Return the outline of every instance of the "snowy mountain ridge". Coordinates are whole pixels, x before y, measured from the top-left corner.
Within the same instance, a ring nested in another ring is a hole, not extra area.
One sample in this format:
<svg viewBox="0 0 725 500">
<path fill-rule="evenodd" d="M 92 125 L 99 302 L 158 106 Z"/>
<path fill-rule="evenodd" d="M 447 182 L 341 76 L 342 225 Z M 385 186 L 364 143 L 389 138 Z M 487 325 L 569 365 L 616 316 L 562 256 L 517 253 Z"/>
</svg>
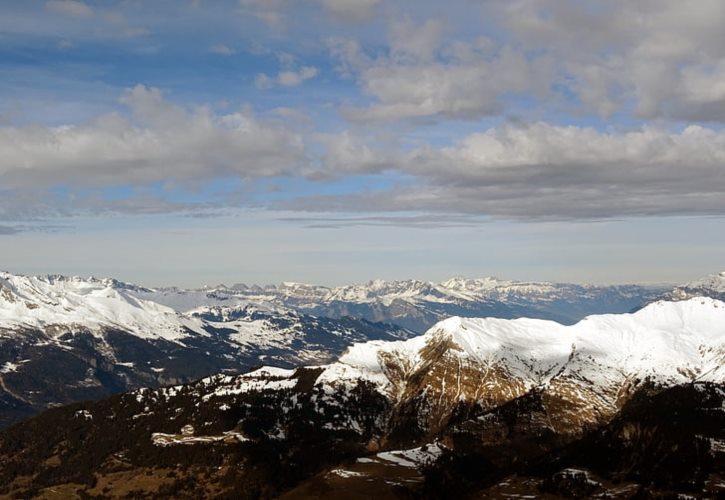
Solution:
<svg viewBox="0 0 725 500">
<path fill-rule="evenodd" d="M 675 287 L 666 297 L 672 300 L 685 300 L 692 297 L 701 296 L 705 296 L 725 300 L 725 271 L 712 274 L 699 279 Z"/>
<path fill-rule="evenodd" d="M 57 276 L 38 277 L 18 276 L 0 272 L 0 328 L 11 329 L 20 327 L 46 329 L 52 326 L 58 335 L 79 324 L 98 336 L 103 329 L 114 328 L 130 332 L 142 338 L 159 338 L 176 342 L 192 333 L 204 336 L 208 334 L 199 320 L 183 316 L 172 308 L 136 296 L 140 288 L 111 279 L 86 279 Z"/>
<path fill-rule="evenodd" d="M 389 477 L 410 477 L 409 486 L 427 485 L 431 466 L 455 480 L 458 462 L 471 465 L 469 481 L 484 474 L 483 485 L 496 484 L 499 493 L 526 491 L 531 498 L 546 491 L 556 495 L 566 482 L 570 497 L 592 496 L 593 491 L 628 497 L 655 481 L 660 491 L 672 492 L 674 475 L 681 474 L 676 491 L 700 492 L 708 499 L 721 490 L 725 460 L 725 302 L 702 296 L 678 301 L 657 300 L 632 313 L 590 315 L 570 326 L 547 320 L 451 317 L 440 322 L 421 335 L 407 339 L 356 342 L 332 363 L 300 363 L 295 367 L 266 366 L 240 375 L 221 373 L 189 383 L 138 389 L 101 401 L 54 409 L 0 434 L 0 478 L 22 493 L 29 487 L 15 480 L 14 471 L 33 471 L 33 483 L 52 488 L 57 484 L 83 484 L 83 477 L 116 477 L 120 458 L 130 477 L 148 477 L 160 469 L 159 481 L 182 463 L 198 484 L 211 484 L 209 491 L 234 485 L 237 497 L 262 483 L 273 489 L 282 477 L 297 478 L 270 497 L 299 484 L 298 497 L 307 498 L 326 484 L 339 496 L 369 484 L 388 485 Z M 293 312 L 288 316 L 242 304 L 199 306 L 189 316 L 217 326 L 222 337 L 239 335 L 235 322 L 278 321 L 294 340 L 302 313 Z M 34 361 L 0 358 L 0 379 L 7 386 Z M 341 323 L 322 324 L 325 318 L 315 318 L 321 335 L 307 335 L 307 347 L 322 338 L 337 338 Z M 180 362 L 204 358 L 205 345 Z M 452 480 L 431 497 L 450 496 Z M 259 471 L 259 456 L 268 457 L 269 468 Z M 45 351 L 37 364 L 47 367 Z M 152 370 L 172 368 L 154 363 Z M 420 465 L 412 457 L 428 456 Z M 12 386 L 10 396 L 24 393 Z"/>
<path fill-rule="evenodd" d="M 634 393 L 646 387 L 666 388 L 696 382 L 725 383 L 725 302 L 702 297 L 678 302 L 659 301 L 631 314 L 592 315 L 569 327 L 547 320 L 479 318 L 450 318 L 439 323 L 423 335 L 402 341 L 377 341 L 354 344 L 335 363 L 307 369 L 320 371 L 313 384 L 317 395 L 312 399 L 324 406 L 358 393 L 363 386 L 390 402 L 394 414 L 413 415 L 420 435 L 433 435 L 443 428 L 462 402 L 483 411 L 490 410 L 527 395 L 540 394 L 551 419 L 550 425 L 560 434 L 580 434 L 585 429 L 608 422 Z M 200 382 L 200 394 L 205 393 L 205 383 L 213 394 L 240 394 L 249 391 L 286 389 L 295 386 L 300 375 L 298 371 L 266 368 L 236 377 L 213 377 Z M 334 428 L 363 426 L 342 415 L 342 421 L 327 422 Z M 410 431 L 410 422 L 405 422 L 401 431 L 392 420 L 386 427 L 391 435 Z"/>
<path fill-rule="evenodd" d="M 611 381 L 611 375 L 602 372 L 602 366 L 630 378 L 635 377 L 645 378 L 671 385 L 694 381 L 725 382 L 725 302 L 707 298 L 695 298 L 679 302 L 659 301 L 631 314 L 592 315 L 573 325 L 562 325 L 552 321 L 529 319 L 465 318 L 455 317 L 442 321 L 421 336 L 399 342 L 372 342 L 352 345 L 329 370 L 337 373 L 358 372 L 371 380 L 384 380 L 383 387 L 390 387 L 387 368 L 390 357 L 404 360 L 414 371 L 425 359 L 423 353 L 428 346 L 446 341 L 450 343 L 450 353 L 460 359 L 486 366 L 497 364 L 507 367 L 511 374 L 526 381 L 529 386 L 550 384 L 554 378 L 574 374 L 582 380 L 603 384 Z"/>
<path fill-rule="evenodd" d="M 526 297 L 549 301 L 576 293 L 581 295 L 605 289 L 615 290 L 628 295 L 634 294 L 638 289 L 635 285 L 605 286 L 542 282 L 525 282 L 506 280 L 490 277 L 473 279 L 456 277 L 438 283 L 413 279 L 407 280 L 388 281 L 377 279 L 366 283 L 346 285 L 335 287 L 289 282 L 284 282 L 279 285 L 268 285 L 264 286 L 239 284 L 229 287 L 222 285 L 216 287 L 187 290 L 161 288 L 146 293 L 158 293 L 157 300 L 162 303 L 171 301 L 170 296 L 175 292 L 181 294 L 203 293 L 208 294 L 211 301 L 218 300 L 242 299 L 276 301 L 287 303 L 293 301 L 298 306 L 308 306 L 336 301 L 343 301 L 361 304 L 375 302 L 380 302 L 389 306 L 394 300 L 425 301 L 452 303 L 461 301 L 510 299 L 518 297 Z"/>
<path fill-rule="evenodd" d="M 521 282 L 491 278 L 452 278 L 439 283 L 417 280 L 389 281 L 380 280 L 331 288 L 322 286 L 288 282 L 263 287 L 238 284 L 229 287 L 222 285 L 197 289 L 165 288 L 149 288 L 112 279 L 69 277 L 54 275 L 39 277 L 16 275 L 5 272 L 0 274 L 0 293 L 5 295 L 9 304 L 12 294 L 19 294 L 19 299 L 0 313 L 0 322 L 27 321 L 30 325 L 59 324 L 77 320 L 95 330 L 101 325 L 118 327 L 126 320 L 136 326 L 128 329 L 141 334 L 145 324 L 164 338 L 179 339 L 188 331 L 204 334 L 204 326 L 194 319 L 193 311 L 201 307 L 229 307 L 252 306 L 267 311 L 297 311 L 315 316 L 338 318 L 349 316 L 375 322 L 391 323 L 422 333 L 436 322 L 451 316 L 537 317 L 573 324 L 587 314 L 607 312 L 626 312 L 661 295 L 665 290 L 634 285 L 603 286 L 540 282 Z"/>
<path fill-rule="evenodd" d="M 110 278 L 103 278 L 55 275 L 39 276 L 14 275 L 8 272 L 0 272 L 0 280 L 21 279 L 41 281 L 51 285 L 86 286 L 101 285 L 153 300 L 182 312 L 190 308 L 174 300 L 187 295 L 195 305 L 216 305 L 220 302 L 226 303 L 230 300 L 279 300 L 286 298 L 301 301 L 305 299 L 315 302 L 325 302 L 340 300 L 362 303 L 374 301 L 390 302 L 402 298 L 419 298 L 427 300 L 454 301 L 461 299 L 493 299 L 505 297 L 534 296 L 548 300 L 574 292 L 592 292 L 603 289 L 617 290 L 630 294 L 637 289 L 638 285 L 599 285 L 506 280 L 493 277 L 475 278 L 456 277 L 437 282 L 412 279 L 387 281 L 378 278 L 367 282 L 333 287 L 293 282 L 283 282 L 278 285 L 250 285 L 239 283 L 231 286 L 221 285 L 187 289 L 175 287 L 164 287 L 150 288 Z"/>
<path fill-rule="evenodd" d="M 374 339 L 397 339 L 410 337 L 413 333 L 397 326 L 377 324 L 354 318 L 319 318 L 275 304 L 220 300 L 218 305 L 201 305 L 210 293 L 196 292 L 185 295 L 174 292 L 176 299 L 182 297 L 190 309 L 183 312 L 151 300 L 156 291 L 115 280 L 56 276 L 34 277 L 0 273 L 0 427 L 52 405 L 90 399 L 98 399 L 123 390 L 186 382 L 220 372 L 243 372 L 264 363 L 282 366 L 328 362 L 335 359 L 350 343 Z"/>
</svg>

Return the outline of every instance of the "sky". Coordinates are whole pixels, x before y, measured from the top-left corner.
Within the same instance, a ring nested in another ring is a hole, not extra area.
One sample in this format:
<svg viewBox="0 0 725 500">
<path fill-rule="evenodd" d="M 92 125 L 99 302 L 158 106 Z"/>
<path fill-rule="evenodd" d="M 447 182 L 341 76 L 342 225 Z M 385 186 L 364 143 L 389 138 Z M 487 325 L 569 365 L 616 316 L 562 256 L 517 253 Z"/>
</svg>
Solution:
<svg viewBox="0 0 725 500">
<path fill-rule="evenodd" d="M 110 276 L 147 285 L 200 285 L 296 281 L 335 285 L 378 278 L 440 280 L 455 276 L 603 283 L 679 283 L 725 268 L 725 3 L 720 0 L 448 0 L 225 0 L 13 1 L 0 1 L 0 269 L 18 273 Z"/>
</svg>

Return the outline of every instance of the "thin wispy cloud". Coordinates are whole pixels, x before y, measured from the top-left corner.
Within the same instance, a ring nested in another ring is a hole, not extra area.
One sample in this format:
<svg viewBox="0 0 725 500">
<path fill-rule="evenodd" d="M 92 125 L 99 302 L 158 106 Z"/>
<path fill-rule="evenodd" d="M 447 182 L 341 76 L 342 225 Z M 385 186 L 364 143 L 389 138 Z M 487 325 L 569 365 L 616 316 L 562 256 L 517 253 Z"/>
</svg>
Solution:
<svg viewBox="0 0 725 500">
<path fill-rule="evenodd" d="M 255 85 L 261 89 L 269 89 L 275 86 L 292 87 L 300 85 L 307 80 L 314 78 L 318 73 L 318 69 L 310 66 L 306 66 L 299 69 L 289 69 L 278 72 L 276 76 L 270 76 L 266 74 L 258 74 L 255 79 Z"/>
<path fill-rule="evenodd" d="M 209 52 L 220 55 L 226 56 L 230 56 L 236 54 L 236 50 L 226 45 L 222 44 L 213 45 L 209 48 Z"/>
<path fill-rule="evenodd" d="M 86 3 L 76 0 L 51 0 L 45 3 L 45 8 L 50 11 L 64 15 L 82 18 L 88 18 L 93 16 L 93 10 Z"/>
</svg>

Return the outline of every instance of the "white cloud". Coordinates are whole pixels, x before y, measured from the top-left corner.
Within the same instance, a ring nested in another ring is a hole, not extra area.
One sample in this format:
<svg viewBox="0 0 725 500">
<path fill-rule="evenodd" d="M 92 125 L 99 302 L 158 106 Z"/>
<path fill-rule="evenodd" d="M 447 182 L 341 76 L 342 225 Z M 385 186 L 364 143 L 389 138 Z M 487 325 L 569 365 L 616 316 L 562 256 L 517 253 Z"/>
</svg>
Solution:
<svg viewBox="0 0 725 500">
<path fill-rule="evenodd" d="M 399 57 L 403 59 L 410 57 L 416 60 L 429 60 L 433 59 L 442 42 L 443 28 L 443 22 L 435 20 L 429 20 L 420 25 L 416 25 L 410 20 L 393 23 L 390 36 L 390 44 L 393 57 Z"/>
<path fill-rule="evenodd" d="M 347 116 L 356 120 L 435 119 L 474 119 L 501 112 L 594 114 L 606 120 L 620 113 L 643 119 L 725 121 L 725 92 L 720 86 L 725 69 L 725 46 L 721 37 L 725 6 L 721 0 L 699 0 L 695 5 L 677 0 L 610 1 L 596 0 L 513 0 L 505 2 L 484 2 L 480 12 L 463 2 L 452 2 L 446 23 L 419 15 L 406 19 L 403 4 L 391 1 L 387 8 L 406 21 L 391 23 L 387 47 L 364 50 L 356 40 L 336 40 L 330 44 L 343 76 L 354 76 L 361 90 L 372 99 L 367 106 L 347 110 Z M 481 15 L 480 32 L 456 30 L 456 18 Z M 516 101 L 510 97 L 523 97 L 528 105 L 516 110 Z M 483 26 L 496 24 L 495 34 Z"/>
<path fill-rule="evenodd" d="M 286 28 L 288 21 L 288 12 L 291 7 L 305 6 L 305 4 L 320 8 L 331 15 L 334 19 L 346 22 L 361 22 L 369 20 L 373 17 L 381 0 L 308 0 L 304 2 L 295 2 L 291 0 L 238 0 L 243 12 L 250 13 L 265 22 L 271 29 L 280 31 Z"/>
<path fill-rule="evenodd" d="M 263 121 L 247 110 L 218 115 L 206 107 L 189 109 L 167 102 L 159 90 L 139 85 L 125 92 L 120 101 L 131 110 L 132 120 L 115 113 L 100 116 L 90 124 L 52 127 L 40 126 L 0 127 L 0 182 L 5 188 L 51 186 L 60 182 L 72 185 L 107 186 L 130 184 L 144 184 L 159 181 L 190 181 L 224 175 L 254 178 L 292 173 L 304 159 L 304 146 L 300 135 L 277 123 Z"/>
<path fill-rule="evenodd" d="M 470 135 L 450 146 L 441 148 L 423 147 L 407 152 L 378 151 L 355 141 L 347 134 L 328 138 L 327 167 L 331 172 L 357 173 L 377 173 L 385 170 L 405 174 L 410 181 L 393 189 L 346 196 L 317 196 L 298 201 L 293 208 L 316 210 L 344 209 L 348 211 L 411 211 L 484 215 L 506 218 L 547 219 L 591 219 L 632 216 L 695 215 L 725 215 L 725 177 L 722 173 L 725 162 L 725 132 L 692 125 L 677 133 L 649 126 L 626 132 L 602 132 L 588 128 L 537 123 L 529 126 L 510 125 Z"/>
<path fill-rule="evenodd" d="M 397 152 L 389 150 L 381 151 L 371 146 L 368 141 L 347 130 L 333 134 L 321 134 L 317 135 L 317 141 L 325 150 L 322 160 L 323 172 L 317 173 L 332 176 L 340 176 L 362 172 L 367 174 L 383 172 L 387 169 L 394 169 L 399 168 L 404 164 L 400 161 L 403 156 Z"/>
<path fill-rule="evenodd" d="M 59 14 L 71 16 L 85 18 L 93 16 L 93 11 L 89 6 L 82 2 L 77 0 L 51 0 L 45 3 L 46 9 Z"/>
<path fill-rule="evenodd" d="M 617 112 L 633 112 L 644 118 L 656 118 L 725 121 L 725 95 L 718 90 L 717 79 L 725 61 L 725 46 L 722 42 L 722 20 L 725 16 L 725 3 L 718 0 L 700 0 L 690 3 L 673 0 L 649 0 L 630 2 L 625 0 L 580 2 L 572 0 L 514 0 L 490 4 L 508 39 L 531 51 L 546 51 L 557 63 L 557 83 L 570 89 L 578 97 L 582 110 L 596 113 L 606 118 Z"/>
<path fill-rule="evenodd" d="M 601 132 L 592 128 L 556 125 L 543 122 L 527 125 L 509 124 L 466 136 L 445 147 L 421 146 L 405 148 L 351 131 L 303 136 L 279 122 L 263 121 L 248 110 L 219 114 L 206 107 L 191 109 L 168 102 L 158 89 L 137 86 L 123 94 L 120 102 L 130 110 L 131 119 L 108 113 L 85 125 L 53 127 L 38 126 L 0 127 L 0 183 L 5 191 L 0 198 L 0 220 L 26 220 L 49 211 L 77 210 L 84 207 L 97 211 L 110 210 L 139 213 L 194 209 L 192 205 L 170 203 L 153 197 L 133 197 L 117 204 L 93 197 L 76 199 L 60 204 L 43 191 L 58 184 L 94 187 L 128 185 L 142 186 L 156 182 L 185 183 L 228 176 L 253 179 L 274 176 L 304 176 L 309 180 L 386 174 L 397 180 L 394 188 L 382 190 L 370 189 L 350 195 L 306 197 L 284 207 L 312 211 L 345 211 L 351 213 L 408 212 L 486 216 L 508 219 L 601 219 L 617 217 L 683 215 L 725 215 L 725 131 L 693 125 L 677 132 L 655 127 Z M 282 109 L 279 114 L 287 118 L 295 110 Z M 320 147 L 307 148 L 307 141 Z"/>
<path fill-rule="evenodd" d="M 321 0 L 322 6 L 329 12 L 339 19 L 349 22 L 361 22 L 371 19 L 375 13 L 376 7 L 380 4 L 381 0 Z"/>
<path fill-rule="evenodd" d="M 288 0 L 238 0 L 243 12 L 248 12 L 265 22 L 271 28 L 278 31 L 284 29 L 286 22 L 286 11 L 289 4 Z"/>
<path fill-rule="evenodd" d="M 356 119 L 474 119 L 503 112 L 527 117 L 569 113 L 596 115 L 604 119 L 626 115 L 639 119 L 691 120 L 725 122 L 725 95 L 719 90 L 725 61 L 725 45 L 722 41 L 722 20 L 725 16 L 725 3 L 720 0 L 697 0 L 693 3 L 674 0 L 520 0 L 481 2 L 454 0 L 442 8 L 434 1 L 370 0 L 239 0 L 228 13 L 202 3 L 215 16 L 226 16 L 235 10 L 262 19 L 280 32 L 272 46 L 301 38 L 308 48 L 312 39 L 350 33 L 364 49 L 355 57 L 366 60 L 366 64 L 337 56 L 342 68 L 353 75 L 369 103 L 354 96 L 349 100 L 359 105 L 347 115 Z M 159 39 L 167 33 L 168 17 L 135 1 L 113 10 L 101 3 L 76 0 L 53 0 L 46 2 L 46 19 L 5 20 L 4 29 L 76 41 L 145 35 L 150 28 Z M 286 75 L 269 74 L 259 80 L 262 85 L 299 82 L 292 67 Z M 58 22 L 58 15 L 90 18 L 94 13 L 97 23 Z M 370 27 L 340 27 L 338 21 L 370 21 Z M 387 44 L 380 42 L 379 28 L 390 23 Z M 223 54 L 230 52 L 208 40 L 212 52 Z M 489 47 L 481 47 L 476 37 L 487 35 Z M 173 21 L 177 30 L 184 23 L 181 15 Z M 512 97 L 523 97 L 525 104 L 518 104 Z"/>
<path fill-rule="evenodd" d="M 276 79 L 265 74 L 261 73 L 255 77 L 255 86 L 260 89 L 268 89 L 274 87 L 275 83 L 276 83 Z"/>
<path fill-rule="evenodd" d="M 208 52 L 216 54 L 228 56 L 233 55 L 237 52 L 234 49 L 226 45 L 222 44 L 218 44 L 210 47 Z"/>
<path fill-rule="evenodd" d="M 490 175 L 510 175 L 511 170 L 533 168 L 541 172 L 568 174 L 573 181 L 583 172 L 587 178 L 606 179 L 608 183 L 626 184 L 641 179 L 649 181 L 671 177 L 695 177 L 700 182 L 725 163 L 725 133 L 693 125 L 678 133 L 669 132 L 660 128 L 646 127 L 625 132 L 601 132 L 592 128 L 537 123 L 526 126 L 510 125 L 467 136 L 452 146 L 439 149 L 434 153 L 427 149 L 415 155 L 419 159 L 427 159 L 423 163 L 413 162 L 415 173 L 468 183 L 478 180 L 488 183 Z M 542 181 L 552 185 L 559 184 L 559 175 L 552 175 L 550 181 L 543 176 Z"/>
<path fill-rule="evenodd" d="M 306 80 L 313 78 L 318 74 L 318 69 L 310 66 L 306 66 L 297 71 L 290 70 L 279 72 L 277 79 L 279 84 L 283 86 L 295 86 L 299 85 Z"/>
<path fill-rule="evenodd" d="M 156 88 L 136 87 L 120 100 L 130 113 L 102 115 L 91 122 L 64 126 L 0 126 L 0 185 L 25 189 L 30 185 L 49 186 L 59 182 L 107 186 L 169 179 L 183 181 L 226 175 L 257 177 L 289 174 L 311 178 L 390 173 L 405 180 L 394 191 L 340 199 L 365 211 L 387 208 L 497 215 L 501 217 L 608 217 L 681 213 L 723 214 L 723 135 L 718 126 L 682 128 L 681 123 L 725 122 L 725 45 L 721 34 L 725 5 L 721 0 L 697 0 L 696 5 L 674 0 L 511 0 L 504 2 L 450 1 L 439 21 L 440 5 L 428 0 L 413 3 L 394 0 L 240 0 L 241 10 L 290 31 L 265 36 L 256 19 L 244 19 L 258 43 L 256 51 L 278 65 L 253 81 L 260 88 L 285 87 L 285 91 L 262 97 L 269 121 L 247 110 L 232 112 L 173 105 Z M 47 1 L 46 26 L 54 40 L 72 40 L 80 44 L 92 39 L 115 37 L 141 22 L 153 28 L 155 44 L 136 44 L 130 50 L 165 50 L 167 37 L 192 23 L 183 19 L 162 30 L 161 16 L 140 8 L 111 12 L 94 3 L 68 1 Z M 329 107 L 310 108 L 306 116 L 276 98 L 292 95 L 300 103 L 311 86 L 293 89 L 319 76 L 318 52 L 320 39 L 344 32 L 351 38 L 332 40 L 328 46 L 342 78 L 329 98 Z M 28 114 L 29 118 L 56 124 L 80 99 L 61 96 L 71 85 L 49 85 L 41 76 L 35 80 L 66 100 L 61 111 Z M 528 126 L 509 125 L 470 135 L 478 119 L 498 123 L 507 119 L 542 122 Z M 214 43 L 225 39 L 215 32 L 197 44 L 215 54 L 233 55 L 234 47 Z M 335 134 L 338 110 L 354 121 Z M 91 23 L 59 18 L 56 12 L 79 17 L 97 14 Z M 337 21 L 367 21 L 380 14 L 370 26 L 340 26 Z M 77 79 L 96 79 L 98 74 L 90 63 Z M 27 93 L 15 91 L 36 110 L 50 100 L 34 102 Z M 27 21 L 14 23 L 38 36 L 40 27 Z M 588 123 L 594 114 L 597 128 L 567 127 L 566 123 Z M 315 135 L 316 120 L 334 133 Z M 643 124 L 654 122 L 625 132 L 617 124 Z M 409 120 L 405 123 L 361 123 L 362 121 Z M 319 207 L 331 200 L 318 198 Z"/>
<path fill-rule="evenodd" d="M 75 47 L 75 44 L 71 41 L 66 39 L 62 39 L 64 40 L 60 40 L 57 44 L 57 47 L 61 50 L 68 50 Z"/>
<path fill-rule="evenodd" d="M 365 93 L 375 99 L 369 107 L 346 109 L 346 116 L 356 120 L 388 120 L 418 118 L 456 118 L 471 119 L 500 111 L 502 96 L 529 93 L 539 94 L 545 92 L 552 77 L 549 71 L 548 61 L 541 59 L 532 61 L 519 51 L 505 46 L 491 54 L 489 45 L 478 40 L 445 47 L 439 47 L 441 27 L 436 23 L 428 23 L 416 30 L 409 26 L 399 27 L 394 31 L 392 48 L 389 54 L 372 58 L 361 52 L 357 44 L 344 40 L 334 40 L 330 42 L 332 54 L 340 61 L 342 74 L 353 74 Z M 436 52 L 446 52 L 436 58 Z"/>
<path fill-rule="evenodd" d="M 151 32 L 148 28 L 140 27 L 128 27 L 122 31 L 122 36 L 128 38 L 132 38 L 143 37 L 151 34 Z"/>
<path fill-rule="evenodd" d="M 297 70 L 289 69 L 280 71 L 276 76 L 269 76 L 265 74 L 258 74 L 255 79 L 255 85 L 261 89 L 268 89 L 278 85 L 286 87 L 292 87 L 300 85 L 305 81 L 314 78 L 318 73 L 318 69 L 310 66 L 305 66 Z"/>
</svg>

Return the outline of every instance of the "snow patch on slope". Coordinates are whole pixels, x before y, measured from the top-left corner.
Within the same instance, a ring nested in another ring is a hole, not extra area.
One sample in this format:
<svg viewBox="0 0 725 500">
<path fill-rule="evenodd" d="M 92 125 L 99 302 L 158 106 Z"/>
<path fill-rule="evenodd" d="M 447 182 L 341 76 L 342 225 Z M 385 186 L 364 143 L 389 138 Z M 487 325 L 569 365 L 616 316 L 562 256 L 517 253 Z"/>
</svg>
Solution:
<svg viewBox="0 0 725 500">
<path fill-rule="evenodd" d="M 318 383 L 342 384 L 361 379 L 373 382 L 386 391 L 391 386 L 382 361 L 386 355 L 403 360 L 413 368 L 423 360 L 422 352 L 430 343 L 446 339 L 456 347 L 449 354 L 484 365 L 505 366 L 512 375 L 523 380 L 530 386 L 546 384 L 561 373 L 575 374 L 595 384 L 604 384 L 627 377 L 649 378 L 666 383 L 684 383 L 695 380 L 725 380 L 725 303 L 710 298 L 698 298 L 680 302 L 656 302 L 633 314 L 593 315 L 569 327 L 552 321 L 526 319 L 507 320 L 492 318 L 451 318 L 440 322 L 423 335 L 406 341 L 390 342 L 371 342 L 353 345 L 336 363 L 328 366 L 318 379 Z"/>
<path fill-rule="evenodd" d="M 22 327 L 43 329 L 56 325 L 60 334 L 69 326 L 80 326 L 99 336 L 104 329 L 117 329 L 130 332 L 145 339 L 161 338 L 172 341 L 177 341 L 189 336 L 189 330 L 197 334 L 208 336 L 199 320 L 182 316 L 171 308 L 134 296 L 128 288 L 115 280 L 82 279 L 57 276 L 37 277 L 17 276 L 0 272 L 0 285 L 3 291 L 0 295 L 0 327 L 9 329 Z"/>
<path fill-rule="evenodd" d="M 719 299 L 725 298 L 725 271 L 713 274 L 700 279 L 675 287 L 667 297 L 676 300 L 686 300 L 698 296 L 706 296 Z"/>
</svg>

